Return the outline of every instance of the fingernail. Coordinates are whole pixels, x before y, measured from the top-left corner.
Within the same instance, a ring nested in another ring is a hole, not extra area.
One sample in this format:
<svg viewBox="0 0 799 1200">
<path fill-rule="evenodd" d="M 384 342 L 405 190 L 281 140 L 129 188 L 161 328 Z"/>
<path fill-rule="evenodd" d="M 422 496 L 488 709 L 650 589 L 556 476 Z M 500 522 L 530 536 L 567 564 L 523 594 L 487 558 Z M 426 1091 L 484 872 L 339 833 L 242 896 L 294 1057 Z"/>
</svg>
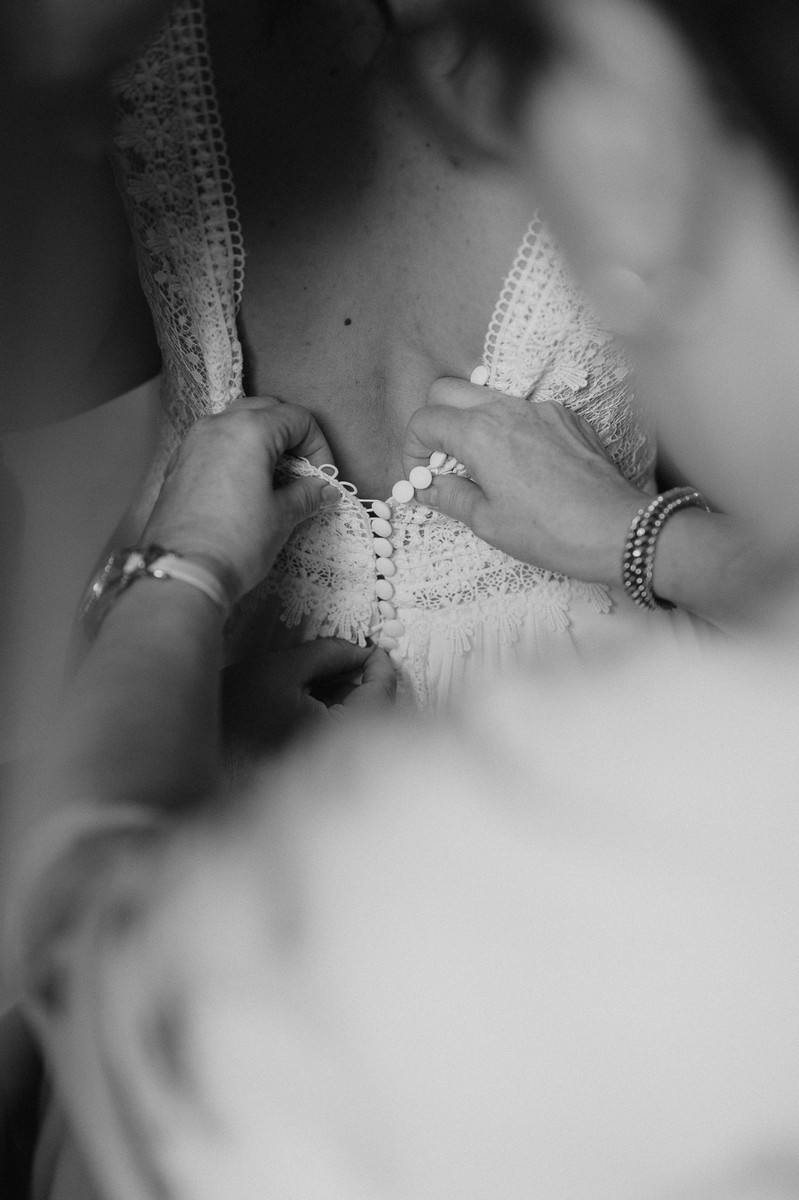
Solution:
<svg viewBox="0 0 799 1200">
<path fill-rule="evenodd" d="M 322 488 L 320 495 L 321 503 L 321 507 L 329 509 L 337 506 L 340 499 L 340 491 L 334 486 L 329 484 Z"/>
</svg>

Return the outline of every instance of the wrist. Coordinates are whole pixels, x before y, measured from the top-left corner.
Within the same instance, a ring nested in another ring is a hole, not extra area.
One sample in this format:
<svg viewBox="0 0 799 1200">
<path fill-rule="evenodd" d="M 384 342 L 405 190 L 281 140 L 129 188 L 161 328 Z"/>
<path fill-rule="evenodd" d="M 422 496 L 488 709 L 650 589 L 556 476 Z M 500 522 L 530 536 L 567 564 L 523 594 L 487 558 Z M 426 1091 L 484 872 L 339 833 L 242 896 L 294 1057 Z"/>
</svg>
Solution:
<svg viewBox="0 0 799 1200">
<path fill-rule="evenodd" d="M 188 564 L 193 564 L 202 570 L 208 572 L 216 581 L 224 597 L 228 612 L 242 595 L 242 589 L 240 577 L 230 561 L 221 556 L 201 550 L 170 548 L 167 552 L 175 555 Z"/>
<path fill-rule="evenodd" d="M 89 639 L 95 636 L 109 612 L 129 589 L 142 581 L 172 584 L 205 596 L 205 603 L 212 604 L 224 620 L 228 615 L 238 592 L 228 588 L 231 572 L 225 563 L 214 556 L 203 553 L 186 554 L 152 543 L 137 547 L 130 547 L 113 553 L 89 584 L 80 612 L 80 625 Z"/>
<path fill-rule="evenodd" d="M 152 520 L 145 528 L 139 541 L 140 546 L 157 545 L 211 572 L 217 579 L 231 606 L 239 600 L 245 590 L 241 575 L 228 554 L 220 550 L 216 543 L 217 539 L 209 539 L 194 532 L 183 532 L 180 528 L 170 529 L 167 522 L 161 528 L 157 520 Z"/>
<path fill-rule="evenodd" d="M 653 582 L 656 593 L 677 605 L 722 626 L 738 624 L 760 605 L 774 575 L 774 561 L 755 532 L 736 519 L 727 515 L 694 509 L 681 511 L 664 527 L 656 555 Z"/>
<path fill-rule="evenodd" d="M 654 563 L 653 578 L 653 588 L 658 596 L 676 605 L 687 607 L 685 601 L 687 596 L 697 582 L 697 551 L 714 535 L 709 531 L 722 532 L 719 523 L 713 520 L 714 515 L 698 509 L 686 509 L 674 515 L 661 532 Z"/>
</svg>

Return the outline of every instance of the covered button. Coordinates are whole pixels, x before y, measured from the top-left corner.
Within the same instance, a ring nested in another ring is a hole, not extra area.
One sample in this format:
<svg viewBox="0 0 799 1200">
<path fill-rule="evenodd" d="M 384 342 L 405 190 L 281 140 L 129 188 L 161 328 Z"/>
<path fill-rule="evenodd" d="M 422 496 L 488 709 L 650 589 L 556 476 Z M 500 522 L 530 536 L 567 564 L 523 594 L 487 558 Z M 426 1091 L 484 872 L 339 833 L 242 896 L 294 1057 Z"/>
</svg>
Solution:
<svg viewBox="0 0 799 1200">
<path fill-rule="evenodd" d="M 378 557 L 375 564 L 377 573 L 385 577 L 391 577 L 395 575 L 397 569 L 395 564 L 391 559 L 384 557 Z"/>
<path fill-rule="evenodd" d="M 432 452 L 429 462 L 429 467 L 433 470 L 437 470 L 444 466 L 447 459 L 447 454 L 441 450 Z"/>
<path fill-rule="evenodd" d="M 385 621 L 382 628 L 382 632 L 386 637 L 393 638 L 401 637 L 405 632 L 405 627 L 402 621 L 395 619 Z"/>
<path fill-rule="evenodd" d="M 376 537 L 373 543 L 373 547 L 375 552 L 378 557 L 391 557 L 394 552 L 394 548 L 391 542 L 387 539 L 383 537 Z"/>
<path fill-rule="evenodd" d="M 378 609 L 381 615 L 386 619 L 393 619 L 396 615 L 396 610 L 393 604 L 385 600 L 378 600 Z"/>
<path fill-rule="evenodd" d="M 413 499 L 415 490 L 413 484 L 408 480 L 403 479 L 397 482 L 392 489 L 392 496 L 400 503 L 406 503 Z"/>
<path fill-rule="evenodd" d="M 415 489 L 424 490 L 430 487 L 433 478 L 429 468 L 422 466 L 417 466 L 410 472 L 409 481 Z"/>
<path fill-rule="evenodd" d="M 376 581 L 375 588 L 376 595 L 383 600 L 391 600 L 394 595 L 394 587 L 387 579 L 381 578 Z"/>
<path fill-rule="evenodd" d="M 370 506 L 374 516 L 380 519 L 387 520 L 391 518 L 391 510 L 388 504 L 380 500 L 373 500 Z"/>
<path fill-rule="evenodd" d="M 372 531 L 377 537 L 384 538 L 390 538 L 392 531 L 391 523 L 387 520 L 382 518 L 373 518 L 370 522 Z"/>
<path fill-rule="evenodd" d="M 484 364 L 479 364 L 472 372 L 470 378 L 470 382 L 478 386 L 486 386 L 490 377 L 490 373 L 488 369 Z"/>
</svg>

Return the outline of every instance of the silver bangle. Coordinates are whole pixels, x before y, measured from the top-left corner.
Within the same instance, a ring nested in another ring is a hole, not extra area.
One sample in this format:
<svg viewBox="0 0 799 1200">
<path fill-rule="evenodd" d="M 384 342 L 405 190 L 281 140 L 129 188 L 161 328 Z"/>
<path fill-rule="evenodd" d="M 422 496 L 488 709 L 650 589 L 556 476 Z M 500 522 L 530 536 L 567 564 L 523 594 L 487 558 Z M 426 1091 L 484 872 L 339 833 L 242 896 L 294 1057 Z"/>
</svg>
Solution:
<svg viewBox="0 0 799 1200">
<path fill-rule="evenodd" d="M 79 621 L 85 635 L 90 639 L 94 637 L 110 608 L 124 591 L 138 579 L 147 577 L 163 580 L 173 579 L 187 584 L 203 592 L 219 609 L 226 620 L 232 607 L 231 598 L 219 578 L 211 571 L 190 559 L 156 545 L 145 547 L 131 547 L 113 553 L 89 585 L 80 609 Z"/>
<path fill-rule="evenodd" d="M 681 487 L 659 494 L 647 505 L 641 508 L 631 523 L 625 544 L 622 562 L 622 576 L 625 592 L 636 605 L 648 611 L 672 610 L 677 606 L 656 596 L 652 586 L 655 554 L 658 538 L 666 521 L 676 512 L 686 507 L 696 507 L 711 511 L 705 500 L 697 490 L 691 487 Z"/>
</svg>

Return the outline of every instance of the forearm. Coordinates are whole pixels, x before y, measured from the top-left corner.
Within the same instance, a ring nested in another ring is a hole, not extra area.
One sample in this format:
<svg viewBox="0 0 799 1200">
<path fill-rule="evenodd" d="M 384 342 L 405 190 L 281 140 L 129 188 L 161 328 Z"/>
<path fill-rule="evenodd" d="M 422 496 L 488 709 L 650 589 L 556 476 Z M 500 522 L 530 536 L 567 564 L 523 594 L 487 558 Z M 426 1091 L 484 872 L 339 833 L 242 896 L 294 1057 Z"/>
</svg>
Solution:
<svg viewBox="0 0 799 1200">
<path fill-rule="evenodd" d="M 48 774 L 58 798 L 134 802 L 161 808 L 172 807 L 212 790 L 218 774 L 218 698 L 222 613 L 208 598 L 194 587 L 178 582 L 146 579 L 137 580 L 115 603 L 70 688 Z"/>
<path fill-rule="evenodd" d="M 736 519 L 720 513 L 709 513 L 696 507 L 676 512 L 665 524 L 658 538 L 654 561 L 653 590 L 657 596 L 693 613 L 722 628 L 733 628 L 745 621 L 748 615 L 761 604 L 773 567 L 769 555 L 753 532 Z"/>
<path fill-rule="evenodd" d="M 68 960 L 74 970 L 83 953 L 71 945 L 82 929 L 90 941 L 96 921 L 129 877 L 119 871 L 133 871 L 138 891 L 147 896 L 153 866 L 166 846 L 171 823 L 160 818 L 188 814 L 214 789 L 219 770 L 217 705 L 222 613 L 210 599 L 194 587 L 174 581 L 139 579 L 114 603 L 66 695 L 49 754 L 21 783 L 12 835 L 2 847 L 6 860 L 3 901 L 9 962 L 19 988 L 33 1002 L 55 967 L 60 971 Z"/>
</svg>

